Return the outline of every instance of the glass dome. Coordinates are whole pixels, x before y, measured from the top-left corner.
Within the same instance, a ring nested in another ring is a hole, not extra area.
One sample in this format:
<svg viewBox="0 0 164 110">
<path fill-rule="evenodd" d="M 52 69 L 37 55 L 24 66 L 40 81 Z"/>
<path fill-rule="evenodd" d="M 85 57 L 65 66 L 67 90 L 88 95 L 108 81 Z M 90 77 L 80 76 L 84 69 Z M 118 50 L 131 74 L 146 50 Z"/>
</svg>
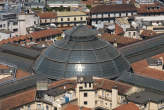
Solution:
<svg viewBox="0 0 164 110">
<path fill-rule="evenodd" d="M 113 45 L 106 41 L 100 39 L 100 38 L 96 37 L 97 33 L 95 30 L 91 29 L 87 26 L 80 26 L 72 28 L 65 33 L 65 38 L 61 40 L 57 41 L 55 41 L 53 45 L 44 50 L 40 56 L 36 61 L 33 68 L 35 73 L 45 74 L 52 78 L 58 79 L 63 78 L 67 78 L 79 76 L 87 76 L 87 75 L 91 76 L 107 78 L 111 79 L 114 78 L 119 77 L 124 71 L 128 71 L 130 70 L 130 66 L 127 60 L 118 52 L 116 48 L 113 47 Z"/>
</svg>

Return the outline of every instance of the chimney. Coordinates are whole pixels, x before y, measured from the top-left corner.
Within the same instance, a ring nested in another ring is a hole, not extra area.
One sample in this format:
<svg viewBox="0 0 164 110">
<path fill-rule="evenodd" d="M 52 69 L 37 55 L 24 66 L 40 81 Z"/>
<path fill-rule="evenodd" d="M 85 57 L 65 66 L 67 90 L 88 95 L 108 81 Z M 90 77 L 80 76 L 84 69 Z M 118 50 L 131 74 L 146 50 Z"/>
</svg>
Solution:
<svg viewBox="0 0 164 110">
<path fill-rule="evenodd" d="M 117 39 L 115 38 L 113 43 L 114 47 L 118 48 L 117 47 L 118 45 L 117 44 Z"/>
<path fill-rule="evenodd" d="M 36 95 L 36 99 L 40 99 L 43 98 L 44 94 L 44 91 L 48 90 L 48 81 L 46 80 L 42 81 L 44 80 L 39 80 L 38 82 L 37 80 L 36 87 L 37 90 Z"/>
<path fill-rule="evenodd" d="M 36 88 L 37 86 L 37 91 L 44 91 L 48 90 L 48 81 L 46 80 L 39 80 L 38 82 L 37 80 Z"/>
<path fill-rule="evenodd" d="M 112 89 L 112 109 L 116 108 L 118 103 L 118 91 L 117 86 L 114 86 Z"/>
</svg>

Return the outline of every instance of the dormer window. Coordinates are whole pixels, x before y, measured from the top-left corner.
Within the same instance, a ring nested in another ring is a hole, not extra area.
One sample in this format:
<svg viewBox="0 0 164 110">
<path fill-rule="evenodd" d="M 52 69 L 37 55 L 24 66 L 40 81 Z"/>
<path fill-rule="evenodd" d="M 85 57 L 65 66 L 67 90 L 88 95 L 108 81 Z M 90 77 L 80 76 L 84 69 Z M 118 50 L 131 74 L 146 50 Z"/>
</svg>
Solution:
<svg viewBox="0 0 164 110">
<path fill-rule="evenodd" d="M 87 87 L 87 83 L 85 81 L 85 89 Z"/>
</svg>

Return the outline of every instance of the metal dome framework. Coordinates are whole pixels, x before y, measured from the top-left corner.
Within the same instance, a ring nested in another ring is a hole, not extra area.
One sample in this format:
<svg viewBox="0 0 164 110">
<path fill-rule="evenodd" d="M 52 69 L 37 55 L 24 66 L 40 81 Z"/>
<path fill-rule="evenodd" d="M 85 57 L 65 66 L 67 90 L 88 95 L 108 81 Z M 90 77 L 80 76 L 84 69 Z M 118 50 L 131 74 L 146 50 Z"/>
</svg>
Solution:
<svg viewBox="0 0 164 110">
<path fill-rule="evenodd" d="M 115 78 L 119 76 L 124 72 L 130 70 L 130 66 L 128 62 L 113 46 L 113 45 L 106 41 L 100 39 L 96 37 L 97 32 L 96 31 L 91 29 L 86 26 L 78 26 L 66 32 L 65 38 L 63 40 L 55 41 L 55 43 L 42 52 L 42 53 L 38 59 L 37 59 L 33 68 L 34 72 L 48 75 L 49 77 L 57 79 L 74 77 L 79 76 L 87 76 L 85 75 L 100 77 L 107 78 L 112 79 L 110 78 Z"/>
</svg>

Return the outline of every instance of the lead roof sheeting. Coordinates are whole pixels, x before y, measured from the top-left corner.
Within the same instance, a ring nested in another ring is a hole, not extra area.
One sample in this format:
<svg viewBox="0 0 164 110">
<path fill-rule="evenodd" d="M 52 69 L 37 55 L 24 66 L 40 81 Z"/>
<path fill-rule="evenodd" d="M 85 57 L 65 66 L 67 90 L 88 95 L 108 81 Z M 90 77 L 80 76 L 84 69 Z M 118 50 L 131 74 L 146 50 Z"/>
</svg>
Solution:
<svg viewBox="0 0 164 110">
<path fill-rule="evenodd" d="M 31 58 L 35 59 L 36 58 L 40 55 L 40 52 L 32 49 L 25 48 L 20 46 L 16 46 L 11 44 L 4 44 L 6 45 L 2 45 L 0 48 L 3 50 L 1 51 L 5 51 L 7 53 L 15 54 L 15 55 L 23 57 Z"/>
<path fill-rule="evenodd" d="M 119 79 L 119 80 L 124 82 L 127 83 L 142 87 L 147 88 L 154 90 L 155 90 L 159 91 L 164 92 L 164 81 L 154 79 L 150 78 L 137 75 L 134 73 L 123 72 L 125 73 L 123 74 L 122 75 Z"/>
<path fill-rule="evenodd" d="M 9 63 L 17 66 L 18 69 L 21 69 L 25 71 L 30 72 L 32 71 L 32 68 L 33 60 L 28 59 L 21 57 L 10 54 L 5 53 L 1 52 L 0 53 L 0 62 L 7 63 Z"/>
<path fill-rule="evenodd" d="M 158 48 L 161 47 L 164 45 L 164 37 L 163 37 L 164 35 L 159 35 L 155 37 L 147 40 L 142 41 L 126 46 L 119 49 L 121 53 L 123 53 L 125 57 L 128 57 L 142 53 L 142 54 L 146 53 L 146 51 L 150 52 L 151 51 L 155 51 L 157 47 Z"/>
<path fill-rule="evenodd" d="M 46 76 L 45 76 L 38 74 L 39 75 L 34 75 L 18 80 L 16 80 L 8 82 L 2 85 L 0 85 L 0 91 L 1 91 L 0 93 L 0 97 L 4 97 L 2 96 L 8 95 L 15 92 L 29 88 L 37 86 L 36 85 L 37 80 L 43 80 L 45 79 L 46 81 Z"/>
<path fill-rule="evenodd" d="M 164 46 L 155 46 L 153 50 L 152 49 L 148 50 L 150 49 L 146 50 L 146 49 L 141 52 L 137 52 L 130 55 L 125 56 L 127 55 L 124 56 L 128 59 L 128 60 L 131 64 L 132 63 L 146 58 L 151 57 L 153 56 L 164 52 Z"/>
<path fill-rule="evenodd" d="M 157 103 L 161 103 L 159 102 L 164 101 L 164 94 L 154 92 L 146 90 L 147 91 L 143 91 L 136 93 L 135 93 L 127 97 L 127 100 L 131 102 L 134 102 L 138 104 L 148 104 L 146 103 L 151 101 Z"/>
</svg>

